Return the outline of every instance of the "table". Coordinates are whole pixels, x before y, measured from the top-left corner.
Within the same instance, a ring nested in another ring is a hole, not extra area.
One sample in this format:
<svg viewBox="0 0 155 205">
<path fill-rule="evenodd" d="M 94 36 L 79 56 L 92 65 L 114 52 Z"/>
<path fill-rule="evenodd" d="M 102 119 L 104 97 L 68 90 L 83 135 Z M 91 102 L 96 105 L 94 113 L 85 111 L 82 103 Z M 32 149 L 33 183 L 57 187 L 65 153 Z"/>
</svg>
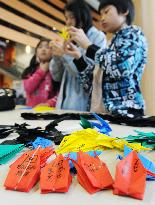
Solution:
<svg viewBox="0 0 155 205">
<path fill-rule="evenodd" d="M 67 205 L 99 205 L 103 204 L 108 205 L 117 205 L 115 204 L 122 205 L 153 205 L 155 201 L 155 181 L 147 181 L 145 194 L 143 201 L 137 200 L 129 197 L 125 197 L 113 195 L 112 190 L 104 190 L 95 194 L 91 195 L 86 192 L 77 182 L 76 177 L 74 178 L 68 193 L 61 194 L 57 193 L 44 194 L 40 194 L 39 183 L 28 193 L 24 193 L 15 191 L 9 191 L 4 189 L 3 185 L 9 169 L 9 168 L 11 162 L 5 165 L 0 165 L 0 200 L 1 204 L 10 205 L 14 204 L 19 205 L 29 205 L 33 204 L 42 205 L 51 205 L 53 204 L 58 205 L 62 204 Z M 51 121 L 45 120 L 25 120 L 20 117 L 20 113 L 26 110 L 17 109 L 12 111 L 6 111 L 0 112 L 0 125 L 13 125 L 15 122 L 20 124 L 26 122 L 33 127 L 40 126 L 43 128 Z M 151 131 L 155 132 L 155 128 L 135 128 L 127 126 L 117 125 L 111 124 L 112 130 L 112 136 L 126 136 L 129 134 L 134 134 L 134 129 L 139 129 L 142 131 L 150 132 Z M 116 158 L 117 154 L 123 154 L 116 150 L 111 150 L 107 151 L 104 151 L 101 157 L 108 167 L 113 177 L 115 173 L 115 168 L 117 163 Z M 67 120 L 60 123 L 58 129 L 63 131 L 70 132 L 77 130 L 82 129 L 80 125 L 78 120 L 73 121 Z M 155 151 L 146 151 L 145 155 L 155 162 Z"/>
</svg>

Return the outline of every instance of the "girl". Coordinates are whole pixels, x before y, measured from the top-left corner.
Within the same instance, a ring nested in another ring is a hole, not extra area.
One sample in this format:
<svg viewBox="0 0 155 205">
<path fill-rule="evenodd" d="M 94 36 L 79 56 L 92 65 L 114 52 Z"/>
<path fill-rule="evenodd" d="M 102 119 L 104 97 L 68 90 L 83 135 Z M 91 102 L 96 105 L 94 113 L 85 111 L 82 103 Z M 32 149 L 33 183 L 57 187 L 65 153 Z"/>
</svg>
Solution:
<svg viewBox="0 0 155 205">
<path fill-rule="evenodd" d="M 58 42 L 52 42 L 53 56 L 51 63 L 50 70 L 55 81 L 60 81 L 62 80 L 56 108 L 61 109 L 75 110 L 84 111 L 88 110 L 88 101 L 90 94 L 86 91 L 85 91 L 80 83 L 80 80 L 77 68 L 73 62 L 73 58 L 67 55 L 65 55 L 64 48 L 62 44 Z M 83 29 L 88 38 L 96 45 L 100 45 L 102 43 L 105 48 L 106 42 L 105 37 L 104 33 L 103 33 L 92 26 L 92 18 L 88 7 L 85 2 L 81 0 L 75 1 L 75 0 L 65 5 L 64 12 L 66 20 L 66 27 L 75 26 Z M 85 56 L 85 50 L 79 47 L 80 52 Z M 92 61 L 92 60 L 88 58 L 86 59 Z"/>
<path fill-rule="evenodd" d="M 41 40 L 38 44 L 35 51 L 35 54 L 31 60 L 29 67 L 25 69 L 22 75 L 23 82 L 27 100 L 27 105 L 33 107 L 39 104 L 49 105 L 47 106 L 55 107 L 56 102 L 57 98 L 58 90 L 59 87 L 57 83 L 54 82 L 51 75 L 49 71 L 49 63 L 52 57 L 52 50 L 49 46 L 49 41 L 47 40 Z"/>
</svg>

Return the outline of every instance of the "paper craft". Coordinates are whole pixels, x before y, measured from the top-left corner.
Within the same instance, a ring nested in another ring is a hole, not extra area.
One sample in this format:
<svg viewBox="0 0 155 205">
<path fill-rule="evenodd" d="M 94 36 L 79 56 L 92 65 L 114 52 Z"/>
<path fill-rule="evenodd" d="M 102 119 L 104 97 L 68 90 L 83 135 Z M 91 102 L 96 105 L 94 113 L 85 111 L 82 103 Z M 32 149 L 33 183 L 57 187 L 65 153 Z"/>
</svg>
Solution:
<svg viewBox="0 0 155 205">
<path fill-rule="evenodd" d="M 15 190 L 25 192 L 29 192 L 34 185 L 36 184 L 39 179 L 40 171 L 40 149 L 39 146 L 36 150 L 30 151 L 24 154 L 18 159 L 10 166 L 10 170 L 8 174 L 4 184 L 5 188 L 11 190 Z"/>
<path fill-rule="evenodd" d="M 112 130 L 108 123 L 104 120 L 98 115 L 95 113 L 93 113 L 94 117 L 100 122 L 98 123 L 91 122 L 92 126 L 94 126 L 98 128 L 99 132 L 101 132 L 101 133 L 109 135 L 109 134 Z"/>
<path fill-rule="evenodd" d="M 66 158 L 70 157 L 68 158 L 75 160 L 73 161 L 77 161 L 77 152 L 72 152 L 70 153 L 65 155 Z M 86 153 L 93 157 L 98 156 L 103 152 L 101 151 L 90 151 Z M 70 169 L 71 168 L 75 167 L 74 166 L 71 160 L 69 160 Z"/>
<path fill-rule="evenodd" d="M 94 117 L 99 121 L 99 123 L 95 122 L 91 122 L 82 117 L 80 117 L 81 121 L 80 120 L 80 124 L 84 129 L 89 128 L 95 128 L 101 133 L 109 135 L 109 134 L 112 130 L 108 123 L 105 121 L 99 116 L 95 113 L 93 113 Z"/>
<path fill-rule="evenodd" d="M 68 192 L 72 179 L 72 177 L 69 171 L 69 165 L 68 160 L 64 159 L 65 158 L 61 155 L 58 155 L 55 160 L 52 161 L 52 162 L 45 166 L 41 172 L 40 181 L 40 185 L 41 193 L 45 193 L 56 192 Z"/>
<path fill-rule="evenodd" d="M 155 139 L 155 133 L 153 132 L 143 132 L 136 130 L 134 130 L 138 135 L 150 137 L 154 137 Z"/>
<path fill-rule="evenodd" d="M 40 166 L 41 168 L 45 166 L 46 163 L 48 158 L 52 155 L 55 154 L 55 150 L 54 150 L 53 146 L 49 146 L 51 147 L 41 148 L 40 150 L 40 154 L 41 152 L 40 157 Z"/>
<path fill-rule="evenodd" d="M 51 147 L 41 148 L 39 147 L 33 151 L 40 149 L 39 150 L 40 160 L 40 166 L 41 168 L 45 166 L 47 160 L 51 155 L 55 153 L 55 151 L 53 147 L 54 146 L 49 146 Z M 26 154 L 26 156 L 30 154 L 31 154 L 32 151 L 29 151 L 27 152 L 22 155 L 14 162 L 10 165 L 10 169 L 12 166 L 18 165 L 18 160 L 20 161 L 24 159 Z"/>
<path fill-rule="evenodd" d="M 134 131 L 138 134 L 137 136 L 131 135 L 128 136 L 123 139 L 127 140 L 129 142 L 133 143 L 137 142 L 142 144 L 142 146 L 153 149 L 155 149 L 155 133 L 153 132 L 143 132 L 136 130 Z"/>
<path fill-rule="evenodd" d="M 37 112 L 51 111 L 55 109 L 54 107 L 44 106 L 39 105 L 33 108 L 33 110 Z"/>
<path fill-rule="evenodd" d="M 88 193 L 92 194 L 104 189 L 110 189 L 112 188 L 113 180 L 107 167 L 106 164 L 99 160 L 98 156 L 94 157 L 92 157 L 85 153 L 81 152 L 79 152 L 78 155 L 78 160 L 77 162 L 73 161 L 73 163 L 77 171 L 77 179 L 80 184 L 86 189 Z"/>
<path fill-rule="evenodd" d="M 116 148 L 122 150 L 124 150 L 124 146 L 126 145 L 137 151 L 144 150 L 151 150 L 148 148 L 142 147 L 140 143 L 129 143 L 123 139 L 113 138 L 115 137 L 110 137 L 104 134 L 100 133 L 93 129 L 89 128 L 86 129 L 74 132 L 70 135 L 64 137 L 56 151 L 59 154 L 67 153 L 72 152 L 77 152 L 81 151 L 85 152 L 94 150 L 94 151 L 98 150 L 102 151 L 108 149 L 112 149 Z"/>
<path fill-rule="evenodd" d="M 55 151 L 60 154 L 61 153 L 77 152 L 81 151 L 85 152 L 95 150 L 103 150 L 107 148 L 113 148 L 111 141 L 114 139 L 110 137 L 100 133 L 93 129 L 88 128 L 88 129 L 81 130 L 76 132 L 74 132 L 70 135 L 64 137 L 57 150 Z"/>
<path fill-rule="evenodd" d="M 117 195 L 125 195 L 142 200 L 144 196 L 145 189 L 146 183 L 146 177 L 147 173 L 148 173 L 153 176 L 155 176 L 155 174 L 150 172 L 151 171 L 146 170 L 138 156 L 136 152 L 134 151 L 133 151 L 129 154 L 117 164 L 116 169 L 114 186 L 114 190 L 113 193 Z"/>
<path fill-rule="evenodd" d="M 0 164 L 4 164 L 8 162 L 10 160 L 25 147 L 23 144 L 19 144 L 15 145 L 0 145 Z"/>
<path fill-rule="evenodd" d="M 58 31 L 59 36 L 63 38 L 63 39 L 67 41 L 68 40 L 70 39 L 70 36 L 67 30 L 67 27 L 64 27 L 59 33 Z"/>
<path fill-rule="evenodd" d="M 35 141 L 32 143 L 33 149 L 35 149 L 39 146 L 43 148 L 45 148 L 51 146 L 53 142 L 52 141 L 41 137 L 37 137 Z"/>
<path fill-rule="evenodd" d="M 84 129 L 89 128 L 93 128 L 92 124 L 87 120 L 83 117 L 80 116 L 80 124 Z"/>
<path fill-rule="evenodd" d="M 138 156 L 142 163 L 145 168 L 146 169 L 150 171 L 155 174 L 155 165 L 150 160 L 138 153 Z M 133 151 L 133 150 L 129 148 L 126 146 L 124 148 L 124 157 L 125 157 Z M 149 180 L 155 180 L 155 177 L 153 176 L 147 175 L 146 179 L 147 178 Z"/>
</svg>

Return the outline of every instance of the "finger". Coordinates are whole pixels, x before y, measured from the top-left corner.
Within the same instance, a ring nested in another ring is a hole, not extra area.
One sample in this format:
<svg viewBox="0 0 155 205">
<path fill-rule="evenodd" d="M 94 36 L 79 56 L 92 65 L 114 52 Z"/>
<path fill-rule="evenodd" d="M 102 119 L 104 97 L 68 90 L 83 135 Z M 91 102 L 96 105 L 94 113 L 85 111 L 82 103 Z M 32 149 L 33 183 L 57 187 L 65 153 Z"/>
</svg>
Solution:
<svg viewBox="0 0 155 205">
<path fill-rule="evenodd" d="M 71 41 L 69 40 L 67 41 L 65 41 L 63 46 L 66 47 L 66 46 L 70 45 Z"/>
<path fill-rule="evenodd" d="M 72 56 L 73 55 L 73 51 L 67 50 L 65 50 L 65 53 Z"/>
<path fill-rule="evenodd" d="M 72 31 L 73 32 L 77 32 L 79 29 L 75 27 L 72 26 L 67 29 L 68 32 Z"/>
</svg>

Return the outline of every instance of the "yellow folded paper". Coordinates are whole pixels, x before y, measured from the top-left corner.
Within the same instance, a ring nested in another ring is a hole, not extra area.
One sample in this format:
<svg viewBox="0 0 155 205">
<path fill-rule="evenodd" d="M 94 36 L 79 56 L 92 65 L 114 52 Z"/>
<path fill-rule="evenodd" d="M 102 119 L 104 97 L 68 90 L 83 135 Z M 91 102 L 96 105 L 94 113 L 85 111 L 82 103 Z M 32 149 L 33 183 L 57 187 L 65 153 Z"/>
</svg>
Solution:
<svg viewBox="0 0 155 205">
<path fill-rule="evenodd" d="M 37 112 L 51 111 L 55 109 L 55 107 L 43 106 L 37 106 L 32 109 Z"/>
<path fill-rule="evenodd" d="M 86 129 L 74 132 L 71 135 L 67 136 L 64 137 L 57 150 L 55 151 L 59 154 L 61 154 L 71 152 L 77 152 L 81 151 L 85 152 L 93 150 L 100 150 L 113 149 L 115 148 L 120 150 L 124 150 L 124 147 L 125 145 L 137 151 L 146 150 L 151 150 L 147 148 L 140 145 L 142 144 L 138 143 L 129 143 L 125 140 L 124 139 L 120 139 L 108 136 L 104 134 L 102 134 L 95 130 L 90 128 L 89 128 L 87 129 Z"/>
<path fill-rule="evenodd" d="M 69 40 L 70 36 L 67 30 L 67 27 L 65 27 L 58 33 L 60 37 L 61 36 L 64 40 Z"/>
</svg>

